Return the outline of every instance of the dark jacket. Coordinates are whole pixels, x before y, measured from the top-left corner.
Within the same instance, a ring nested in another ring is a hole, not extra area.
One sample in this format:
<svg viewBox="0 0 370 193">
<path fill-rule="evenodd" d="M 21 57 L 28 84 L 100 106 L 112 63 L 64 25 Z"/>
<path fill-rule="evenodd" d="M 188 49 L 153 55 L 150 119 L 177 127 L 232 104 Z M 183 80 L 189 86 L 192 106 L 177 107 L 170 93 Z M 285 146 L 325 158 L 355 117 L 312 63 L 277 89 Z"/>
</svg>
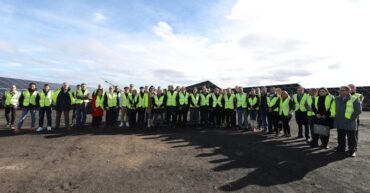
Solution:
<svg viewBox="0 0 370 193">
<path fill-rule="evenodd" d="M 19 99 L 19 104 L 20 108 L 35 108 L 38 106 L 36 105 L 32 105 L 31 103 L 26 107 L 23 106 L 24 96 L 22 91 L 21 94 L 21 95 Z M 28 90 L 32 96 L 32 93 L 37 91 L 38 90 L 33 91 L 30 89 L 28 89 Z"/>
<path fill-rule="evenodd" d="M 345 115 L 346 105 L 347 101 L 351 98 L 347 97 L 343 98 L 341 96 L 337 96 L 335 99 L 336 111 L 334 121 L 334 128 L 346 130 L 357 130 L 357 120 L 358 116 L 362 113 L 362 108 L 361 104 L 358 99 L 354 101 L 353 100 L 353 105 L 354 111 L 351 118 L 346 120 Z"/>
<path fill-rule="evenodd" d="M 71 89 L 69 87 L 68 89 L 65 93 L 63 88 L 62 87 L 57 97 L 57 103 L 55 105 L 55 109 L 58 111 L 69 111 L 71 108 L 71 100 L 69 94 L 70 93 L 72 93 Z"/>
</svg>

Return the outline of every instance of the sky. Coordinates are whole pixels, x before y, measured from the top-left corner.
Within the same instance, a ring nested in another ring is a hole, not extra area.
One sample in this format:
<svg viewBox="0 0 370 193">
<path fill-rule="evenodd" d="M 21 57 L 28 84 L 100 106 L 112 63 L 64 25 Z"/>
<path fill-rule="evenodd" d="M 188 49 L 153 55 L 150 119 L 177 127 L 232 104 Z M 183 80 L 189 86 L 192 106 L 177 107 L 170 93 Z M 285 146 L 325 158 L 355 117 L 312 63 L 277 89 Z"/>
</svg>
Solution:
<svg viewBox="0 0 370 193">
<path fill-rule="evenodd" d="M 370 85 L 369 71 L 370 59 L 370 1 L 366 0 L 196 0 L 57 0 L 0 0 L 0 76 L 27 79 L 57 83 L 67 82 L 74 84 L 85 82 L 90 86 L 94 86 L 107 80 L 114 84 L 125 86 L 129 84 L 164 86 L 171 84 L 185 86 L 208 80 L 223 88 L 240 85 L 245 87 L 278 84 L 298 83 L 306 87 L 333 87 L 353 83 L 360 86 Z"/>
</svg>

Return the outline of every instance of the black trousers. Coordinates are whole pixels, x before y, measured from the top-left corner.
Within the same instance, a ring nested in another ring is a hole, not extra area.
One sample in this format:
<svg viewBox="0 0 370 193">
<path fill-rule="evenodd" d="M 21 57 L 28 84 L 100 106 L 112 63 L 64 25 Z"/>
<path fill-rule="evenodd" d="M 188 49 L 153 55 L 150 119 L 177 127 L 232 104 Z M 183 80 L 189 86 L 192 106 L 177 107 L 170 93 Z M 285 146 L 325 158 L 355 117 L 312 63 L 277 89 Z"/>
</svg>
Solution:
<svg viewBox="0 0 370 193">
<path fill-rule="evenodd" d="M 180 115 L 178 117 L 178 121 L 180 126 L 185 127 L 187 122 L 188 115 L 189 109 L 190 108 L 186 106 L 182 106 L 184 107 L 181 107 L 179 111 L 180 111 Z"/>
<path fill-rule="evenodd" d="M 135 109 L 130 109 L 129 112 L 130 112 L 129 115 L 130 113 L 129 119 L 129 123 L 130 127 L 136 127 L 137 119 L 137 110 Z"/>
<path fill-rule="evenodd" d="M 202 126 L 206 126 L 206 128 L 209 124 L 209 108 L 207 106 L 203 106 L 201 107 L 200 108 L 200 123 Z"/>
<path fill-rule="evenodd" d="M 106 112 L 106 126 L 109 127 L 114 127 L 116 123 L 116 120 L 115 120 L 118 109 L 114 107 L 110 107 Z"/>
<path fill-rule="evenodd" d="M 95 128 L 99 128 L 101 124 L 102 120 L 102 116 L 95 116 L 97 117 L 93 117 L 92 120 L 92 126 Z"/>
<path fill-rule="evenodd" d="M 321 142 L 321 146 L 327 146 L 329 141 L 329 136 L 324 136 L 316 134 L 313 134 L 311 144 L 315 146 L 319 146 L 318 145 L 319 138 Z"/>
<path fill-rule="evenodd" d="M 7 123 L 12 124 L 10 125 L 14 125 L 16 114 L 16 109 L 17 111 L 16 107 L 12 107 L 8 106 L 10 107 L 5 107 L 5 115 Z M 11 114 L 11 117 L 9 117 L 9 114 Z"/>
<path fill-rule="evenodd" d="M 178 112 L 176 111 L 178 111 L 177 107 L 168 106 L 167 108 L 166 106 L 166 121 L 168 126 L 176 126 L 177 122 L 177 118 Z"/>
<path fill-rule="evenodd" d="M 145 126 L 146 114 L 146 108 L 137 108 L 138 115 L 138 119 L 137 124 L 139 127 L 143 127 Z"/>
<path fill-rule="evenodd" d="M 217 107 L 213 108 L 213 119 L 212 121 L 214 125 L 218 127 L 221 126 L 222 112 L 222 108 L 220 107 Z"/>
<path fill-rule="evenodd" d="M 272 111 L 273 112 L 268 112 L 267 117 L 268 115 L 268 129 L 270 133 L 274 132 L 278 132 L 278 127 L 279 117 L 278 112 Z"/>
<path fill-rule="evenodd" d="M 51 118 L 52 111 L 51 107 L 40 107 L 39 112 L 39 127 L 43 127 L 44 117 L 45 113 L 46 113 L 47 121 L 47 125 L 51 127 L 52 123 L 52 116 Z"/>
<path fill-rule="evenodd" d="M 228 128 L 232 128 L 233 124 L 232 125 L 234 110 L 232 109 L 225 109 L 225 112 L 226 116 L 225 114 L 226 123 L 226 127 Z"/>
<path fill-rule="evenodd" d="M 289 135 L 291 134 L 290 130 L 290 126 L 289 123 L 291 119 L 291 117 L 289 116 L 281 116 L 283 131 L 284 129 L 284 134 Z"/>
<path fill-rule="evenodd" d="M 338 150 L 343 151 L 345 151 L 346 147 L 346 138 L 347 136 L 348 147 L 350 152 L 356 152 L 357 150 L 357 143 L 356 130 L 349 130 L 337 129 L 338 135 Z"/>
<path fill-rule="evenodd" d="M 309 137 L 309 129 L 308 125 L 307 112 L 303 112 L 299 110 L 295 112 L 296 122 L 297 122 L 299 131 L 298 132 L 298 137 L 303 137 L 303 127 L 304 125 L 305 133 L 305 138 L 308 139 Z"/>
</svg>

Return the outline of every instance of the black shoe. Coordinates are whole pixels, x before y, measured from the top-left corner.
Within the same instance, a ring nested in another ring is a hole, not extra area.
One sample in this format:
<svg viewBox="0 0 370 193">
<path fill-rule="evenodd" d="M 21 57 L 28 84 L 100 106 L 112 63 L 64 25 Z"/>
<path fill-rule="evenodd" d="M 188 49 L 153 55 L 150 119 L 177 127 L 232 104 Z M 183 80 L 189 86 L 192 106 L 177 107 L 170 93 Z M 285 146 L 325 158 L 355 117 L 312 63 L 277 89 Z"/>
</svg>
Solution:
<svg viewBox="0 0 370 193">
<path fill-rule="evenodd" d="M 336 154 L 337 153 L 345 153 L 345 150 L 341 149 L 340 150 L 337 146 L 335 149 Z"/>
</svg>

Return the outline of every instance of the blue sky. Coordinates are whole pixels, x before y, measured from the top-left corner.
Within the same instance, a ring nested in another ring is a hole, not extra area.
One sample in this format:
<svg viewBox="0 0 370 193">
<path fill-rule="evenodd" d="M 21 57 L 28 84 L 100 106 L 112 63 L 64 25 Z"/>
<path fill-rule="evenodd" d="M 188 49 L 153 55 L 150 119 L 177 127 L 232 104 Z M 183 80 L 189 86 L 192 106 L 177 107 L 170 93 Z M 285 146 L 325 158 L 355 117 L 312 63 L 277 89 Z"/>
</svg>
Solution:
<svg viewBox="0 0 370 193">
<path fill-rule="evenodd" d="M 206 80 L 210 80 L 223 87 L 232 87 L 236 85 L 251 86 L 257 85 L 290 83 L 297 82 L 309 87 L 314 86 L 338 86 L 342 84 L 354 83 L 360 85 L 368 84 L 365 71 L 358 70 L 370 62 L 365 50 L 369 50 L 370 42 L 368 36 L 370 32 L 366 18 L 370 18 L 368 1 L 334 0 L 319 1 L 315 0 L 298 2 L 291 0 L 284 0 L 277 2 L 270 0 L 253 1 L 249 0 L 204 0 L 200 1 L 180 0 L 137 0 L 133 1 L 119 0 L 95 1 L 14 1 L 0 0 L 0 64 L 2 68 L 0 76 L 42 80 L 56 83 L 66 81 L 75 84 L 85 82 L 93 86 L 105 79 L 122 86 L 132 83 L 139 85 L 187 85 Z"/>
</svg>

